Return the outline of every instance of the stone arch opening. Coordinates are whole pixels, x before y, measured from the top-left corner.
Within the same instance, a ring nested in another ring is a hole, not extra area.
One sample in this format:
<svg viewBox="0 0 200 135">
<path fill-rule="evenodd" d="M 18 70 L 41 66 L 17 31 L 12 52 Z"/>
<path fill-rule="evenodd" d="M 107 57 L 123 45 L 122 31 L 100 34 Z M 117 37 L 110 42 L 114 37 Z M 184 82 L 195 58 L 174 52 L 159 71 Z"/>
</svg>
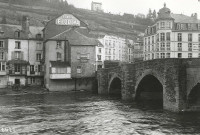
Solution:
<svg viewBox="0 0 200 135">
<path fill-rule="evenodd" d="M 109 95 L 117 96 L 121 97 L 121 80 L 117 77 L 115 78 L 114 78 L 110 84 L 109 91 Z"/>
<path fill-rule="evenodd" d="M 199 83 L 193 87 L 188 96 L 188 103 L 192 106 L 200 106 L 200 83 Z"/>
<path fill-rule="evenodd" d="M 155 76 L 151 75 L 147 75 L 143 77 L 141 81 L 140 81 L 136 90 L 136 98 L 135 96 L 136 101 L 147 100 L 154 100 L 158 101 L 157 100 L 161 103 L 163 103 L 163 85 L 161 83 Z"/>
</svg>

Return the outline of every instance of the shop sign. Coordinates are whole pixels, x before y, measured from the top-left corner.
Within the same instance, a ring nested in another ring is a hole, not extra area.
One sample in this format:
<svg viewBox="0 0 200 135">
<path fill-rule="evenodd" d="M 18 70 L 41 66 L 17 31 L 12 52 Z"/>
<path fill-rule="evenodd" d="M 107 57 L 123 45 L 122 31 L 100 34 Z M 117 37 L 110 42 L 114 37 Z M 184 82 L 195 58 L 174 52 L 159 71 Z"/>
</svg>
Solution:
<svg viewBox="0 0 200 135">
<path fill-rule="evenodd" d="M 70 14 L 63 14 L 63 15 L 56 19 L 56 25 L 67 25 L 76 26 L 80 26 L 80 21 L 72 15 Z"/>
</svg>

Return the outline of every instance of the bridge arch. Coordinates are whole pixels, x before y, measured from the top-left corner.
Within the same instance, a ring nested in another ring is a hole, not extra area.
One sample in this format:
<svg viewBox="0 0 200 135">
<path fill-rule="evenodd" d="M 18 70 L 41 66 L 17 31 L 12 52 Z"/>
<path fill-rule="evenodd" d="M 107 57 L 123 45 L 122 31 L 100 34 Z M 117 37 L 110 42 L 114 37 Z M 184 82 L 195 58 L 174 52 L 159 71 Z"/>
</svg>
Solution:
<svg viewBox="0 0 200 135">
<path fill-rule="evenodd" d="M 108 90 L 108 94 L 110 95 L 121 96 L 119 97 L 123 96 L 121 94 L 122 85 L 122 81 L 121 77 L 120 77 L 116 74 L 114 74 L 111 78 L 109 82 Z"/>
<path fill-rule="evenodd" d="M 191 90 L 189 94 L 188 95 L 188 102 L 190 106 L 200 106 L 200 83 L 197 83 Z"/>
<path fill-rule="evenodd" d="M 136 100 L 143 99 L 158 99 L 163 101 L 164 84 L 164 79 L 161 74 L 152 70 L 145 70 L 140 77 L 139 76 L 136 82 L 135 89 L 135 98 Z"/>
</svg>

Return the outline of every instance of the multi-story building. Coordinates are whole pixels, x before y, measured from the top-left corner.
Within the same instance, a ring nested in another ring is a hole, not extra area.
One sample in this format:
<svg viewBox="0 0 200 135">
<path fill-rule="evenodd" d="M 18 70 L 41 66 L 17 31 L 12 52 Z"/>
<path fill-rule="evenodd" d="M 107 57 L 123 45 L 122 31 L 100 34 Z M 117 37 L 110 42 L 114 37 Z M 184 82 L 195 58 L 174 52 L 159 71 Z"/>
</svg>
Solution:
<svg viewBox="0 0 200 135">
<path fill-rule="evenodd" d="M 87 25 L 71 14 L 64 14 L 60 16 L 53 19 L 46 24 L 44 31 L 44 45 L 45 51 L 44 49 L 45 69 L 45 74 L 44 79 L 45 85 L 50 91 L 67 90 L 73 90 L 80 89 L 91 90 L 93 78 L 95 77 L 96 47 L 98 45 L 98 41 L 93 38 L 89 38 L 87 35 L 88 32 Z"/>
<path fill-rule="evenodd" d="M 31 78 L 29 78 L 29 68 L 31 63 L 35 68 L 39 64 L 40 66 L 38 67 L 42 67 L 42 65 L 36 62 L 36 58 L 35 58 L 37 54 L 35 49 L 39 42 L 42 47 L 42 31 L 43 27 L 39 27 L 29 26 L 29 22 L 28 18 L 24 16 L 22 21 L 22 25 L 15 25 L 3 24 L 0 26 L 1 28 L 1 46 L 3 51 L 1 54 L 2 62 L 1 60 L 1 65 L 2 77 L 4 74 L 3 81 L 1 81 L 1 87 L 5 87 L 9 84 L 14 84 L 27 85 L 25 84 L 41 85 L 42 80 L 43 80 L 42 76 L 33 73 Z M 3 71 L 7 70 L 6 75 Z M 37 80 L 35 81 L 27 81 L 29 80 Z M 40 52 L 42 53 L 42 49 Z M 33 78 L 35 79 L 30 79 Z"/>
<path fill-rule="evenodd" d="M 102 8 L 102 3 L 98 2 L 93 2 L 92 0 L 91 7 L 92 12 L 93 11 L 102 12 L 103 11 Z"/>
<path fill-rule="evenodd" d="M 104 35 L 106 36 L 102 36 L 104 37 L 98 40 L 104 45 L 105 53 L 104 55 L 105 59 L 103 60 L 116 60 L 124 62 L 128 62 L 128 58 L 127 54 L 128 50 L 128 46 L 126 44 L 126 39 L 118 36 L 110 35 Z"/>
<path fill-rule="evenodd" d="M 143 40 L 139 38 L 138 38 L 136 42 L 134 43 L 133 56 L 133 60 L 134 62 L 143 61 L 144 58 L 143 53 L 144 52 L 143 49 L 144 51 L 143 46 Z"/>
<path fill-rule="evenodd" d="M 148 27 L 145 31 L 146 34 L 144 38 L 144 60 L 158 59 L 163 58 L 195 58 L 200 57 L 200 22 L 197 18 L 197 14 L 194 15 L 190 17 L 182 14 L 172 14 L 169 8 L 166 7 L 165 3 L 163 8 L 159 10 L 158 15 L 158 16 L 154 25 Z"/>
</svg>

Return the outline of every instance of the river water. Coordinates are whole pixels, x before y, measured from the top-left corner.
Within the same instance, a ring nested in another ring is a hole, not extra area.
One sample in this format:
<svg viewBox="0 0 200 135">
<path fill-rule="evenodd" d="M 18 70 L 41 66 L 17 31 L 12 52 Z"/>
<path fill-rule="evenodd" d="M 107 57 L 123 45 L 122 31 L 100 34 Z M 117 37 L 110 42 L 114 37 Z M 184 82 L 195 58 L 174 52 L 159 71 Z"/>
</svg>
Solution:
<svg viewBox="0 0 200 135">
<path fill-rule="evenodd" d="M 69 135 L 132 135 L 153 135 L 196 134 L 200 134 L 200 113 L 187 113 L 179 114 L 163 111 L 161 105 L 157 104 L 158 102 L 139 103 L 129 102 L 125 102 L 116 97 L 106 97 L 84 92 L 59 93 L 53 92 L 55 93 L 32 94 L 16 95 L 8 95 L 0 96 L 0 134 L 25 134 L 35 135 L 39 134 L 52 135 L 60 134 Z"/>
</svg>

